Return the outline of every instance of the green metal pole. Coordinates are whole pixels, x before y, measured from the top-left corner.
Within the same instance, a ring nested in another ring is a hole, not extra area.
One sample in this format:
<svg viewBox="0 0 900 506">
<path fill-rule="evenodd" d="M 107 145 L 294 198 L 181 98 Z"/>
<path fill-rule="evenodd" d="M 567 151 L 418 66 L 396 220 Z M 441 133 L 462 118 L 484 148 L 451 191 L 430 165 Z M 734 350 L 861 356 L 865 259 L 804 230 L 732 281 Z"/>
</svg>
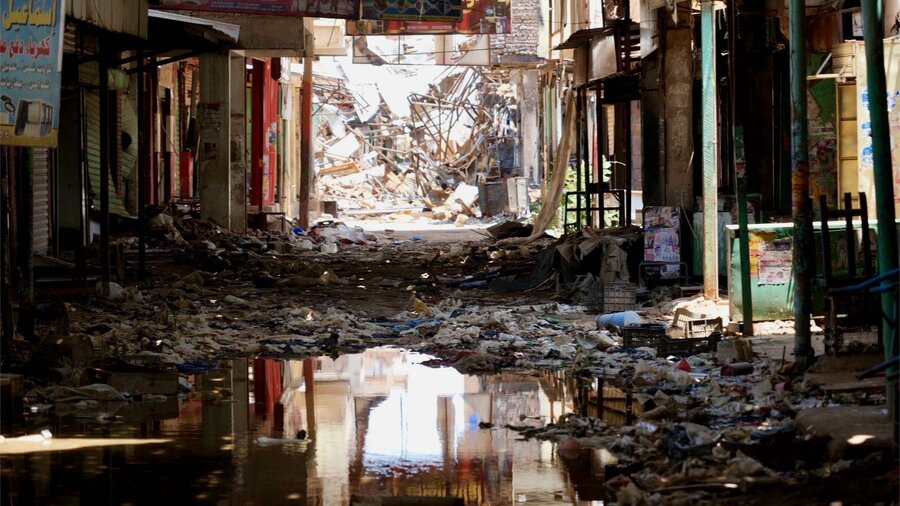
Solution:
<svg viewBox="0 0 900 506">
<path fill-rule="evenodd" d="M 712 0 L 701 0 L 701 82 L 703 99 L 702 104 L 702 192 L 704 267 L 704 294 L 709 299 L 718 301 L 718 252 L 717 195 L 716 134 L 717 123 L 716 116 L 716 89 L 714 5 Z"/>
<path fill-rule="evenodd" d="M 898 266 L 898 249 L 894 202 L 892 163 L 890 148 L 890 130 L 888 116 L 883 37 L 883 12 L 880 0 L 863 0 L 861 4 L 862 10 L 868 91 L 868 104 L 870 116 L 872 145 L 873 149 L 878 243 L 878 262 L 879 272 L 886 272 Z M 886 360 L 893 357 L 896 352 L 889 321 L 894 312 L 896 302 L 893 290 L 882 294 L 882 336 Z M 896 392 L 891 390 L 896 384 L 888 382 L 888 399 L 892 399 L 891 405 L 892 417 L 896 412 Z"/>
<path fill-rule="evenodd" d="M 794 230 L 793 246 L 795 342 L 794 351 L 795 360 L 807 365 L 814 354 L 812 347 L 810 326 L 811 304 L 810 266 L 809 257 L 812 250 L 812 236 L 808 225 L 812 218 L 809 200 L 808 134 L 807 118 L 806 25 L 804 0 L 790 0 L 790 38 L 792 124 L 791 128 L 792 140 L 792 203 Z"/>
<path fill-rule="evenodd" d="M 742 332 L 744 336 L 754 336 L 753 319 L 752 288 L 750 271 L 749 238 L 747 204 L 746 160 L 745 157 L 743 123 L 746 100 L 740 100 L 741 105 L 740 112 L 738 108 L 737 90 L 739 81 L 737 70 L 737 4 L 736 0 L 732 0 L 728 6 L 729 76 L 728 80 L 730 95 L 730 112 L 732 123 L 732 155 L 731 160 L 736 180 L 736 195 L 738 211 L 739 236 L 739 250 L 741 269 Z"/>
</svg>

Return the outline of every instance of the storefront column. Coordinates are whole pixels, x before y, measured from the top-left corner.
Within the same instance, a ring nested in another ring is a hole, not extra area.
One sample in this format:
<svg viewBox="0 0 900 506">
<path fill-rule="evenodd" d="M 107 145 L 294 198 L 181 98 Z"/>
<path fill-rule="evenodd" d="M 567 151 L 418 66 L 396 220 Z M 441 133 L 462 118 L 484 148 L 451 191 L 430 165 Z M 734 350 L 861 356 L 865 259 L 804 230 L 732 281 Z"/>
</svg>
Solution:
<svg viewBox="0 0 900 506">
<path fill-rule="evenodd" d="M 201 131 L 201 141 L 197 159 L 199 163 L 199 190 L 201 202 L 201 218 L 228 229 L 232 228 L 231 211 L 231 174 L 230 137 L 231 63 L 229 53 L 207 53 L 200 57 L 200 73 L 201 99 L 198 109 L 198 118 Z"/>
<path fill-rule="evenodd" d="M 702 114 L 703 120 L 702 133 L 703 139 L 702 156 L 703 234 L 704 260 L 704 295 L 711 300 L 718 300 L 718 254 L 717 193 L 718 189 L 717 178 L 717 161 L 716 74 L 715 64 L 716 58 L 713 0 L 702 0 L 701 5 L 701 20 L 702 106 Z"/>
<path fill-rule="evenodd" d="M 246 199 L 247 190 L 246 185 L 247 160 L 246 153 L 246 123 L 245 57 L 234 54 L 230 55 L 230 120 L 231 124 L 230 137 L 230 205 L 229 209 L 231 228 L 233 232 L 242 233 L 246 231 L 247 218 Z"/>
</svg>

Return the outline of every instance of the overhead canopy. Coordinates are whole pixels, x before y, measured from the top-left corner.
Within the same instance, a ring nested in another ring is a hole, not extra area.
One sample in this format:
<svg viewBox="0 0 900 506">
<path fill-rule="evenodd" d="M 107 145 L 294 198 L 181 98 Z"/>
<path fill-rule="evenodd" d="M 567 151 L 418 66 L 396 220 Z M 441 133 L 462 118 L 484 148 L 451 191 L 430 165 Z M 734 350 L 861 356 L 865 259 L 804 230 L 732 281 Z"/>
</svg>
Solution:
<svg viewBox="0 0 900 506">
<path fill-rule="evenodd" d="M 603 36 L 613 32 L 613 27 L 609 26 L 608 27 L 584 29 L 573 32 L 566 41 L 553 48 L 555 50 L 574 49 L 589 44 L 594 37 Z"/>
<path fill-rule="evenodd" d="M 149 33 L 148 40 L 155 45 L 175 47 L 182 49 L 199 49 L 196 44 L 218 46 L 225 44 L 233 44 L 238 42 L 241 27 L 234 24 L 197 17 L 156 10 L 148 10 Z"/>
</svg>

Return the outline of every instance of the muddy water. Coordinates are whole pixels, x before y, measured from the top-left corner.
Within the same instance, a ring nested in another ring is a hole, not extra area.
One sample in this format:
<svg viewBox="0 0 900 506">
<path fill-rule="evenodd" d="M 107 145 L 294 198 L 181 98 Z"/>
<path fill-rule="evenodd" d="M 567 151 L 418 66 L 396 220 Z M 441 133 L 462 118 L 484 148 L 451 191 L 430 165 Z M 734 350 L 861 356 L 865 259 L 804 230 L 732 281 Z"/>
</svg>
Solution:
<svg viewBox="0 0 900 506">
<path fill-rule="evenodd" d="M 522 441 L 503 425 L 545 424 L 576 408 L 577 388 L 560 376 L 464 375 L 453 369 L 422 366 L 429 357 L 400 349 L 382 348 L 332 359 L 325 357 L 300 360 L 237 360 L 221 363 L 221 368 L 192 376 L 195 391 L 183 399 L 98 406 L 65 414 L 58 412 L 41 422 L 54 433 L 53 443 L 13 455 L 1 445 L 2 504 L 156 504 L 172 503 L 344 505 L 349 504 L 602 504 L 603 469 L 610 455 L 602 450 L 562 457 L 551 442 Z M 75 447 L 64 451 L 55 450 L 57 444 Z"/>
</svg>

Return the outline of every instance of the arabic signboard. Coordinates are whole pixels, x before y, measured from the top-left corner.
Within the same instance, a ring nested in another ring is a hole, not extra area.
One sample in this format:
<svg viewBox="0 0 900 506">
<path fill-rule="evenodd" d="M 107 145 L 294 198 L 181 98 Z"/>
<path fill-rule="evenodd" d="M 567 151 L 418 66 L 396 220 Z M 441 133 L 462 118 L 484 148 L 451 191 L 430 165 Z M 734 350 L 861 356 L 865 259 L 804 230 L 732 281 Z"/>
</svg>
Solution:
<svg viewBox="0 0 900 506">
<path fill-rule="evenodd" d="M 420 0 L 415 2 L 407 0 L 362 0 L 362 18 L 376 20 L 442 21 L 459 21 L 462 16 L 462 0 Z"/>
<path fill-rule="evenodd" d="M 360 0 L 156 0 L 156 5 L 151 1 L 151 8 L 163 9 L 225 13 L 276 15 L 306 17 L 359 19 Z"/>
<path fill-rule="evenodd" d="M 61 35 L 65 16 L 62 10 L 61 0 L 9 0 L 0 2 L 0 79 L 0 144 L 7 145 L 41 147 L 55 147 L 57 143 L 57 132 L 59 121 L 61 57 Z"/>
<path fill-rule="evenodd" d="M 410 20 L 378 20 L 364 19 L 353 22 L 347 22 L 349 35 L 390 35 L 413 34 L 509 34 L 511 29 L 510 16 L 510 0 L 464 0 L 462 4 L 462 15 L 458 20 L 426 21 L 417 18 Z"/>
</svg>

